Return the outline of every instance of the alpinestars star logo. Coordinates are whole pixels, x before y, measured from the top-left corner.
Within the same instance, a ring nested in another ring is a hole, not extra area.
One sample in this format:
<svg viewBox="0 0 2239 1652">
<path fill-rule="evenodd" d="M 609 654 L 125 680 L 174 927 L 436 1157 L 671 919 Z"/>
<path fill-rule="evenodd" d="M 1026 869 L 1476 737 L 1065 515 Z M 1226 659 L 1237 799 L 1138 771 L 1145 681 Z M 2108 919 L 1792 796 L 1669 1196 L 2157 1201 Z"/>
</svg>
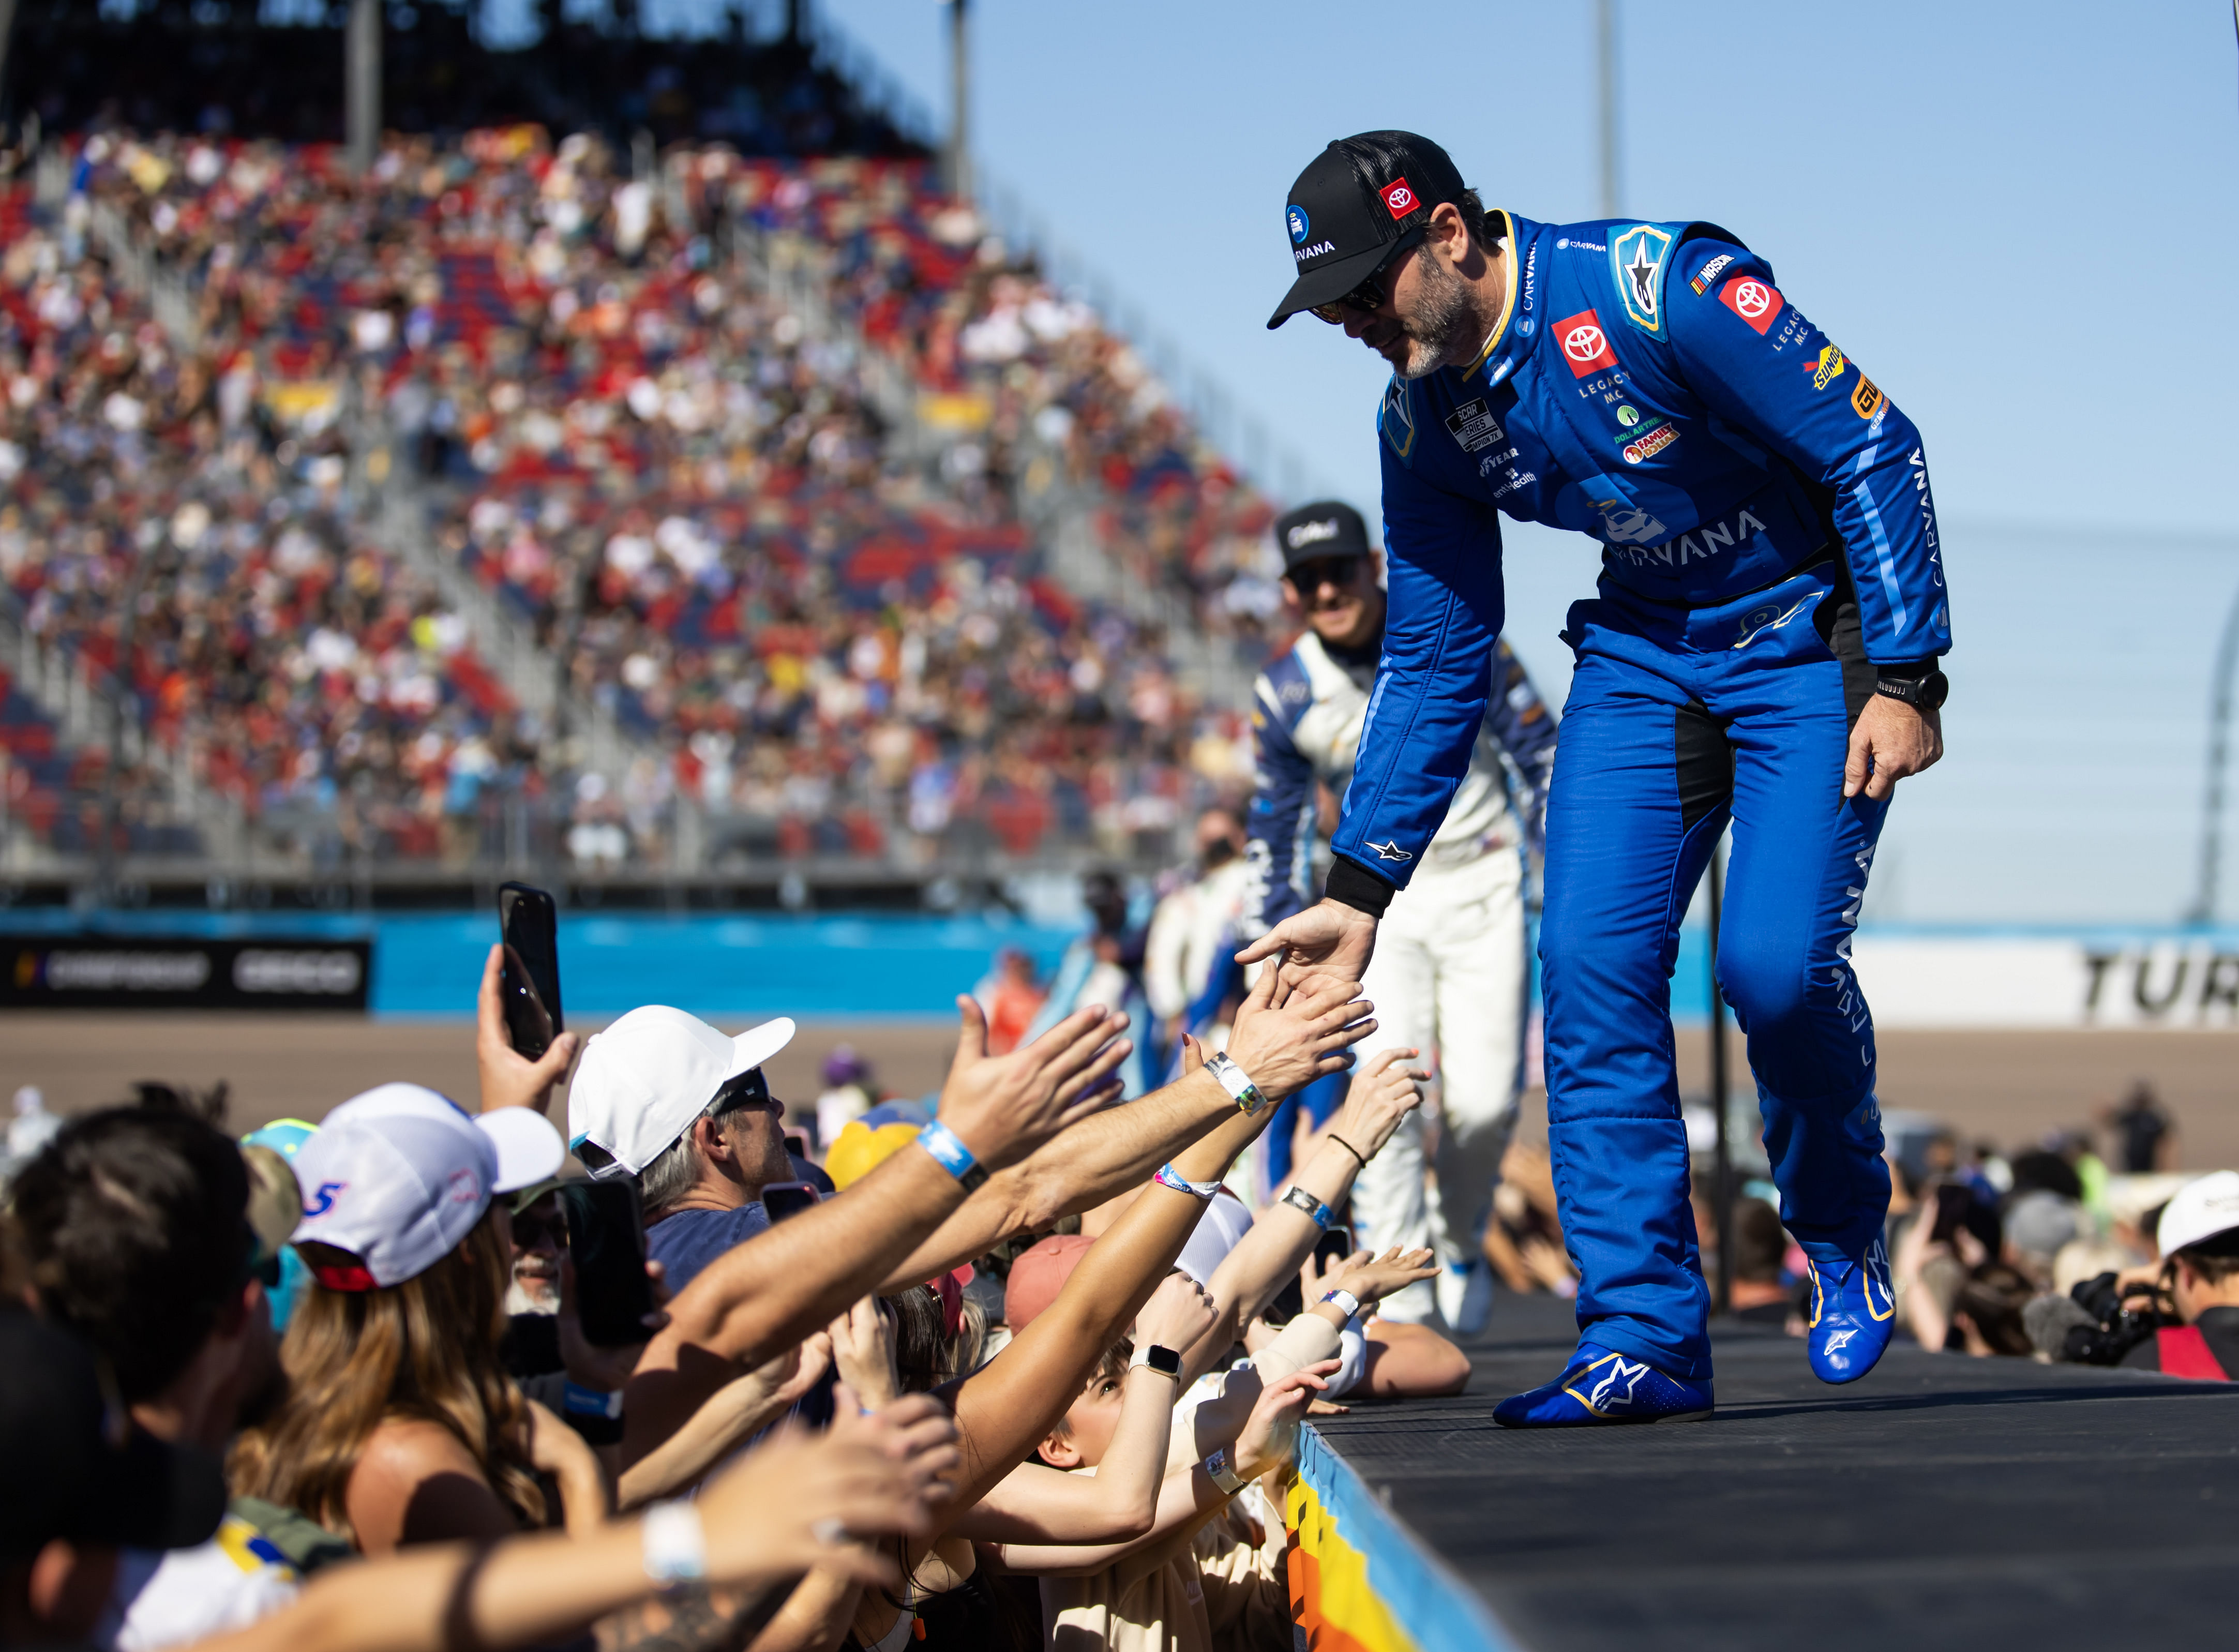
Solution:
<svg viewBox="0 0 2239 1652">
<path fill-rule="evenodd" d="M 1413 859 L 1412 853 L 1397 846 L 1396 840 L 1388 839 L 1384 844 L 1369 843 L 1365 846 L 1373 851 L 1382 860 L 1404 863 Z"/>
<path fill-rule="evenodd" d="M 1649 1373 L 1650 1368 L 1644 1362 L 1629 1362 L 1619 1357 L 1612 1362 L 1607 1375 L 1591 1390 L 1587 1403 L 1597 1411 L 1605 1411 L 1615 1406 L 1630 1406 L 1635 1403 L 1635 1390 L 1639 1381 Z M 1621 1383 L 1623 1391 L 1618 1391 Z"/>
<path fill-rule="evenodd" d="M 1830 1333 L 1824 1351 L 1830 1355 L 1839 1352 L 1859 1334 L 1856 1330 L 1843 1330 Z"/>
<path fill-rule="evenodd" d="M 1651 334 L 1662 333 L 1660 302 L 1662 272 L 1671 239 L 1669 233 L 1650 225 L 1634 225 L 1612 236 L 1610 243 L 1612 266 L 1627 315 L 1636 326 Z"/>
</svg>

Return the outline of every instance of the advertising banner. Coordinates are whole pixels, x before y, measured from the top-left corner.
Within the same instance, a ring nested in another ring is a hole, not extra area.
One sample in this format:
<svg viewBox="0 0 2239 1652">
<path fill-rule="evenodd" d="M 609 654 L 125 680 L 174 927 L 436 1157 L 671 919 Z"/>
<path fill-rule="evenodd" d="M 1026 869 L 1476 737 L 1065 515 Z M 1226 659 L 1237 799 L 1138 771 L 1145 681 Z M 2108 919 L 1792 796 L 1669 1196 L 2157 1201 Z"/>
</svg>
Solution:
<svg viewBox="0 0 2239 1652">
<path fill-rule="evenodd" d="M 370 939 L 268 936 L 238 939 L 120 935 L 0 934 L 0 1008 L 312 1010 L 363 1012 L 368 1007 L 373 946 Z"/>
<path fill-rule="evenodd" d="M 2021 1028 L 2229 1029 L 2239 1026 L 2239 939 L 2216 933 L 2146 935 L 2128 938 L 1914 935 L 1861 931 L 1854 943 L 1853 965 L 1877 1025 L 1888 1028 Z"/>
</svg>

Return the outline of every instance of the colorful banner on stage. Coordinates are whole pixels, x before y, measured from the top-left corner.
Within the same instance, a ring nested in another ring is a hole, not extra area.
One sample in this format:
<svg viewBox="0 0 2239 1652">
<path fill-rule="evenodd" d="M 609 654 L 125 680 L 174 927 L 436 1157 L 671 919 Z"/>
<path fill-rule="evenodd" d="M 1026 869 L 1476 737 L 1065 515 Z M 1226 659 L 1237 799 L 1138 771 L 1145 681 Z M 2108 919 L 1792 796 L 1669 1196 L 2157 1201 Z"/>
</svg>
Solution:
<svg viewBox="0 0 2239 1652">
<path fill-rule="evenodd" d="M 1448 1570 L 1391 1514 L 1315 1429 L 1300 1429 L 1296 1476 L 1286 1498 L 1286 1519 L 1294 1543 L 1288 1563 L 1291 1605 L 1306 1652 L 1514 1652 L 1516 1646 L 1478 1596 Z"/>
</svg>

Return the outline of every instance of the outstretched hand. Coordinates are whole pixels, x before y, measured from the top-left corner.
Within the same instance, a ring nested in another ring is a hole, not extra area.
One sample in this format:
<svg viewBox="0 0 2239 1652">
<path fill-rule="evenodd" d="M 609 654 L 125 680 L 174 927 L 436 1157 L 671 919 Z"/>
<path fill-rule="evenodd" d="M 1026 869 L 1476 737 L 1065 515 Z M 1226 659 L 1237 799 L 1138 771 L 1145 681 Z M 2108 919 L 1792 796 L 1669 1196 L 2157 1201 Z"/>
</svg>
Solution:
<svg viewBox="0 0 2239 1652">
<path fill-rule="evenodd" d="M 1429 1080 L 1428 1071 L 1410 1065 L 1420 1053 L 1414 1048 L 1387 1048 L 1371 1057 L 1353 1079 L 1332 1131 L 1370 1159 L 1388 1142 L 1406 1116 L 1419 1105 L 1423 1098 L 1421 1085 Z"/>
<path fill-rule="evenodd" d="M 541 1111 L 547 1108 L 558 1085 L 564 1080 L 582 1042 L 574 1032 L 559 1033 L 543 1056 L 533 1063 L 514 1049 L 503 1012 L 502 979 L 504 945 L 494 943 L 487 956 L 478 996 L 475 1048 L 482 1111 L 506 1106 L 521 1106 Z"/>
<path fill-rule="evenodd" d="M 878 1416 L 860 1422 L 846 1417 L 821 1436 L 785 1423 L 708 1486 L 699 1500 L 707 1549 L 707 1575 L 710 1582 L 734 1582 L 824 1569 L 865 1583 L 898 1583 L 900 1575 L 875 1545 L 878 1538 L 900 1535 L 922 1536 L 933 1529 L 929 1505 L 947 1494 L 940 1478 L 958 1463 L 954 1426 L 948 1416 L 926 1397 L 913 1397 Z"/>
<path fill-rule="evenodd" d="M 1233 1021 L 1226 1052 L 1270 1100 L 1280 1100 L 1325 1074 L 1343 1071 L 1351 1065 L 1350 1047 L 1375 1030 L 1372 1005 L 1359 998 L 1358 980 L 1313 973 L 1297 980 L 1272 969 L 1263 971 L 1240 1005 Z"/>
<path fill-rule="evenodd" d="M 1247 965 L 1279 957 L 1279 972 L 1295 985 L 1314 975 L 1355 982 L 1362 980 L 1373 952 L 1378 920 L 1364 911 L 1326 899 L 1290 917 L 1236 955 L 1237 962 Z"/>
<path fill-rule="evenodd" d="M 961 1022 L 959 1045 L 941 1095 L 939 1116 L 964 1142 L 982 1165 L 993 1170 L 1019 1160 L 1070 1125 L 1098 1110 L 1117 1094 L 1116 1070 L 1133 1047 L 1120 1034 L 1127 1018 L 1095 1005 L 1074 1012 L 1026 1045 L 999 1058 L 988 1053 L 987 1019 L 975 999 L 961 995 L 957 1000 Z"/>
<path fill-rule="evenodd" d="M 1379 1256 L 1363 1251 L 1339 1262 L 1332 1260 L 1321 1272 L 1316 1284 L 1322 1291 L 1333 1288 L 1344 1289 L 1355 1297 L 1365 1311 L 1383 1298 L 1419 1280 L 1435 1277 L 1434 1254 L 1428 1247 L 1407 1251 L 1394 1246 Z"/>
<path fill-rule="evenodd" d="M 1327 1379 L 1340 1368 L 1340 1361 L 1328 1360 L 1305 1366 L 1266 1384 L 1238 1435 L 1233 1450 L 1233 1467 L 1241 1477 L 1255 1479 L 1287 1462 L 1295 1449 L 1297 1424 L 1311 1402 L 1329 1386 Z"/>
</svg>

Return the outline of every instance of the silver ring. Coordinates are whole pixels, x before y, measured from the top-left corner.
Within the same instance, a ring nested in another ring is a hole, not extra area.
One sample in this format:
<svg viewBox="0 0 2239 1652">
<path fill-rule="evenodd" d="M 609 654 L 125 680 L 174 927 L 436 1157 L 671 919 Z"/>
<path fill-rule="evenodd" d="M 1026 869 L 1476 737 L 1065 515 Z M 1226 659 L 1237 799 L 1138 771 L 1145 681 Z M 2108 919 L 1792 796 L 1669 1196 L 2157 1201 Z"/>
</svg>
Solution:
<svg viewBox="0 0 2239 1652">
<path fill-rule="evenodd" d="M 847 1541 L 847 1534 L 842 1522 L 836 1517 L 827 1517 L 813 1523 L 810 1533 L 821 1545 L 836 1546 Z"/>
</svg>

